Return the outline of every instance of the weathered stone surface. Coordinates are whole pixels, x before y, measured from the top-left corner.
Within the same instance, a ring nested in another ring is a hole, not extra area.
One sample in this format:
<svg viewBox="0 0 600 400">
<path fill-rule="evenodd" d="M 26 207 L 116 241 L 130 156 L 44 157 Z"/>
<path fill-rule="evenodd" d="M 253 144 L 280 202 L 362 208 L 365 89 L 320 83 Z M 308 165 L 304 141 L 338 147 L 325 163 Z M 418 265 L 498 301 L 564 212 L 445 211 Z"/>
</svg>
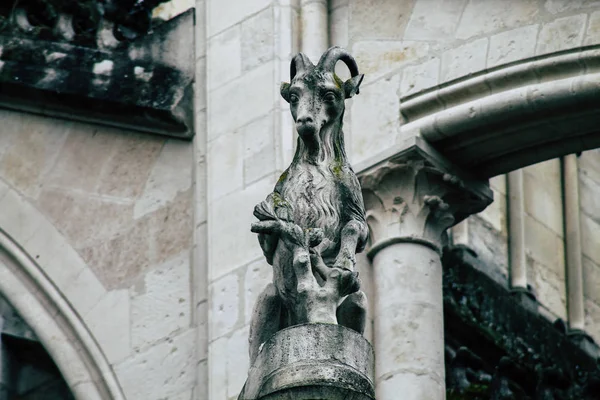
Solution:
<svg viewBox="0 0 600 400">
<path fill-rule="evenodd" d="M 120 232 L 113 238 L 84 247 L 79 250 L 83 259 L 92 269 L 106 288 L 121 288 L 128 287 L 139 275 L 149 267 L 152 257 L 150 244 L 151 240 L 148 236 L 151 227 L 149 219 L 142 219 L 135 222 L 132 227 Z"/>
<path fill-rule="evenodd" d="M 237 325 L 240 318 L 240 303 L 239 299 L 240 291 L 240 279 L 238 273 L 232 273 L 212 283 L 210 289 L 212 302 L 209 317 L 211 321 L 211 341 L 217 339 L 226 334 L 231 332 Z"/>
<path fill-rule="evenodd" d="M 65 285 L 64 294 L 68 299 L 72 299 L 72 303 L 74 307 L 80 315 L 86 315 L 106 294 L 106 290 L 93 271 L 89 268 L 84 268 L 80 273 L 75 276 L 72 280 Z"/>
<path fill-rule="evenodd" d="M 60 150 L 64 143 L 71 123 L 59 123 L 50 119 L 27 115 L 20 115 L 12 111 L 2 110 L 0 116 L 3 122 L 4 133 L 0 144 L 3 148 L 0 163 L 0 172 L 5 180 L 22 193 L 31 198 L 36 198 L 49 171 L 57 161 Z"/>
<path fill-rule="evenodd" d="M 564 279 L 565 264 L 564 257 L 564 242 L 557 234 L 542 223 L 528 215 L 525 215 L 525 241 L 526 251 L 529 256 L 551 270 L 562 279 Z"/>
<path fill-rule="evenodd" d="M 346 1 L 341 3 L 343 3 L 336 7 L 330 6 L 330 11 L 329 18 L 330 24 L 329 29 L 331 44 L 343 47 L 349 47 L 349 7 Z M 349 77 L 342 77 L 342 79 L 346 79 Z"/>
<path fill-rule="evenodd" d="M 536 24 L 500 33 L 495 35 L 490 38 L 490 42 L 487 63 L 488 68 L 526 58 L 531 57 L 535 54 L 535 50 L 539 25 Z"/>
<path fill-rule="evenodd" d="M 584 290 L 585 298 L 590 300 L 600 305 L 600 292 L 598 289 L 600 286 L 600 266 L 587 257 L 583 257 L 583 274 Z"/>
<path fill-rule="evenodd" d="M 580 206 L 581 207 L 580 211 L 596 221 L 600 221 L 600 205 L 597 201 L 597 194 L 600 190 L 600 182 L 590 178 L 590 175 L 585 173 L 580 173 L 579 182 Z"/>
<path fill-rule="evenodd" d="M 442 53 L 441 82 L 449 81 L 484 69 L 486 65 L 486 57 L 489 39 L 485 38 L 481 38 Z"/>
<path fill-rule="evenodd" d="M 573 16 L 560 18 L 543 25 L 539 34 L 536 54 L 544 54 L 572 48 L 578 46 L 582 43 L 585 28 L 586 14 L 581 14 Z"/>
<path fill-rule="evenodd" d="M 595 8 L 600 6 L 600 2 L 592 0 L 545 0 L 544 6 L 546 10 L 553 14 L 561 13 L 567 11 L 577 10 L 585 8 Z"/>
<path fill-rule="evenodd" d="M 274 20 L 274 8 L 268 7 L 257 14 L 245 20 L 241 25 L 241 65 L 242 71 L 247 71 L 273 59 L 274 54 L 273 50 L 274 40 L 273 28 Z M 221 69 L 218 73 L 222 73 Z"/>
<path fill-rule="evenodd" d="M 271 113 L 254 121 L 240 129 L 240 133 L 243 137 L 244 153 L 243 157 L 244 169 L 244 183 L 246 186 L 266 176 L 266 175 L 275 173 L 276 153 L 274 142 L 275 138 L 273 129 L 274 123 L 274 115 Z"/>
<path fill-rule="evenodd" d="M 492 0 L 486 0 L 482 1 L 470 1 L 464 11 L 461 21 L 455 36 L 460 39 L 468 39 L 474 36 L 498 30 L 505 29 L 527 24 L 534 20 L 539 13 L 538 4 L 537 0 L 508 0 L 500 2 Z"/>
<path fill-rule="evenodd" d="M 528 285 L 531 285 L 536 298 L 542 306 L 546 308 L 557 318 L 562 318 L 564 321 L 567 317 L 565 280 L 564 272 L 559 275 L 552 268 L 537 262 L 529 256 L 527 259 L 527 278 Z"/>
<path fill-rule="evenodd" d="M 193 225 L 193 203 L 192 190 L 188 189 L 187 191 L 178 193 L 173 201 L 166 206 L 147 216 L 150 218 L 151 226 L 150 231 L 145 233 L 150 236 L 154 253 L 153 262 L 160 263 L 182 252 L 182 251 L 191 249 L 192 245 Z"/>
<path fill-rule="evenodd" d="M 397 112 L 398 98 L 399 75 L 395 75 L 388 79 L 384 79 L 364 88 L 359 96 L 352 100 L 351 113 L 352 150 L 353 162 L 358 163 L 387 148 L 395 141 L 395 134 L 399 131 L 400 123 L 400 117 Z"/>
<path fill-rule="evenodd" d="M 208 22 L 208 36 L 210 37 L 241 21 L 263 9 L 271 4 L 271 0 L 252 0 L 241 2 L 237 0 L 207 0 L 208 12 L 207 18 Z"/>
<path fill-rule="evenodd" d="M 227 399 L 227 356 L 223 356 L 227 354 L 227 343 L 228 339 L 225 336 L 210 343 L 209 350 L 210 369 L 209 370 L 209 399 Z"/>
<path fill-rule="evenodd" d="M 147 181 L 152 168 L 164 144 L 164 139 L 162 138 L 139 134 L 120 132 L 113 144 L 113 151 L 109 160 L 105 163 L 97 190 L 98 193 L 105 195 L 126 198 L 136 198 L 140 196 Z"/>
<path fill-rule="evenodd" d="M 426 61 L 419 65 L 407 67 L 403 70 L 399 93 L 402 97 L 410 95 L 437 85 L 439 81 L 440 59 L 438 58 L 433 58 L 430 60 Z"/>
<path fill-rule="evenodd" d="M 600 305 L 589 300 L 587 300 L 585 310 L 586 308 L 586 318 L 585 322 L 586 326 L 586 331 L 593 337 L 596 342 L 600 342 Z"/>
<path fill-rule="evenodd" d="M 195 6 L 195 0 L 171 0 L 167 2 L 160 4 L 152 10 L 152 18 L 159 18 L 163 20 L 169 20 L 187 10 Z"/>
<path fill-rule="evenodd" d="M 77 248 L 83 248 L 95 244 L 100 240 L 109 240 L 130 226 L 132 214 L 132 204 L 101 199 L 97 197 L 93 198 L 80 193 L 57 189 L 42 190 L 38 203 L 38 206 L 55 225 L 69 240 L 72 245 Z M 103 224 L 94 224 L 99 216 L 103 219 Z"/>
<path fill-rule="evenodd" d="M 134 209 L 133 217 L 137 219 L 164 206 L 173 201 L 178 193 L 187 191 L 191 187 L 192 181 L 192 152 L 193 148 L 192 144 L 186 142 L 171 140 L 167 140 L 164 144 L 150 172 L 143 191 L 137 199 Z M 199 184 L 205 183 L 200 180 Z"/>
<path fill-rule="evenodd" d="M 83 317 L 87 325 L 102 348 L 104 353 L 111 364 L 122 361 L 130 355 L 131 351 L 130 318 L 130 302 L 128 290 L 117 290 L 109 292 Z"/>
<path fill-rule="evenodd" d="M 189 328 L 191 320 L 191 313 L 190 294 L 189 290 L 182 290 L 190 283 L 190 253 L 186 251 L 149 272 L 137 283 L 130 289 L 131 297 L 131 344 L 134 349 L 142 349 L 177 332 Z"/>
<path fill-rule="evenodd" d="M 600 264 L 600 248 L 597 244 L 596 238 L 600 236 L 600 224 L 591 218 L 584 214 L 580 215 L 581 227 L 582 251 L 585 256 L 590 258 L 595 264 Z"/>
<path fill-rule="evenodd" d="M 93 193 L 98 186 L 103 172 L 103 166 L 108 163 L 113 152 L 115 143 L 118 139 L 118 131 L 114 129 L 101 129 L 87 124 L 71 123 L 63 128 L 68 135 L 56 159 L 56 163 L 48 174 L 45 183 L 54 186 L 67 187 Z"/>
<path fill-rule="evenodd" d="M 485 272 L 498 282 L 507 283 L 509 265 L 508 254 L 508 240 L 506 231 L 504 235 L 498 231 L 486 220 L 479 215 L 474 215 L 465 220 L 468 224 L 468 246 L 476 252 L 477 256 L 483 263 L 493 266 Z M 496 197 L 493 202 L 488 208 L 498 201 Z"/>
<path fill-rule="evenodd" d="M 597 11 L 590 14 L 589 18 L 588 27 L 586 33 L 584 44 L 587 45 L 600 44 L 600 11 Z"/>
<path fill-rule="evenodd" d="M 272 282 L 273 276 L 272 266 L 270 266 L 265 260 L 261 259 L 248 265 L 245 275 L 244 284 L 245 323 L 250 324 L 255 304 L 260 294 L 267 285 Z"/>
<path fill-rule="evenodd" d="M 445 41 L 449 40 L 453 37 L 462 14 L 467 0 L 456 0 L 452 1 L 436 0 L 418 0 L 415 5 L 403 39 L 410 40 L 434 40 Z"/>
<path fill-rule="evenodd" d="M 208 51 L 210 55 L 208 58 L 208 80 L 211 90 L 213 90 L 234 79 L 240 76 L 242 71 L 242 65 L 241 52 L 242 50 L 240 26 L 236 25 L 210 38 L 208 42 Z"/>
<path fill-rule="evenodd" d="M 195 330 L 191 329 L 170 338 L 166 341 L 136 354 L 115 366 L 115 370 L 120 381 L 127 399 L 140 400 L 170 398 L 194 386 L 196 380 L 195 341 Z M 224 399 L 227 397 L 215 397 Z"/>
<path fill-rule="evenodd" d="M 264 88 L 272 85 L 274 70 L 274 62 L 268 62 L 248 72 L 243 76 L 212 91 L 209 101 L 210 112 L 209 121 L 209 141 L 225 133 L 229 133 L 247 124 L 260 115 L 265 115 L 272 110 L 275 104 L 274 92 L 264 92 Z M 236 113 L 231 112 L 231 99 L 236 99 Z"/>
<path fill-rule="evenodd" d="M 213 141 L 208 144 L 208 152 L 214 155 L 208 158 L 208 184 L 211 189 L 209 201 L 214 201 L 237 190 L 241 190 L 244 186 L 244 143 L 243 138 L 238 132 L 234 132 L 221 135 Z"/>
<path fill-rule="evenodd" d="M 113 49 L 95 48 L 96 30 L 85 31 L 90 37 L 83 37 L 82 42 L 76 37 L 74 43 L 52 42 L 31 37 L 27 33 L 16 36 L 6 33 L 0 36 L 2 48 L 0 81 L 4 84 L 0 103 L 2 107 L 111 125 L 149 132 L 188 138 L 193 135 L 192 115 L 194 67 L 193 46 L 187 46 L 188 40 L 182 38 L 193 36 L 193 10 L 157 27 L 149 36 L 142 36 L 150 27 L 149 12 L 142 7 L 134 12 L 135 17 L 126 13 L 128 20 L 119 21 L 115 26 L 113 41 L 118 44 L 120 39 L 125 41 Z M 54 29 L 59 13 L 50 16 L 49 25 L 27 30 L 31 32 L 47 31 L 52 36 L 61 29 Z M 110 2 L 112 9 L 118 3 Z M 107 9 L 107 15 L 116 11 Z"/>
<path fill-rule="evenodd" d="M 445 395 L 445 390 L 437 381 L 425 375 L 419 374 L 404 374 L 401 372 L 392 376 L 388 379 L 384 379 L 378 382 L 378 391 L 377 395 L 384 399 L 393 399 L 398 397 L 401 388 L 401 395 L 409 399 L 443 399 Z"/>
<path fill-rule="evenodd" d="M 260 201 L 271 188 L 275 180 L 271 177 L 267 177 L 247 187 L 243 191 L 227 195 L 212 203 L 209 210 L 209 219 L 219 220 L 218 226 L 212 226 L 209 232 L 211 239 L 211 250 L 209 254 L 209 276 L 211 281 L 218 279 L 251 260 L 256 260 L 262 255 L 261 250 L 257 243 L 256 236 L 252 233 L 238 227 L 251 224 L 254 219 L 252 213 L 253 205 Z M 231 251 L 231 243 L 236 244 L 236 251 Z"/>
<path fill-rule="evenodd" d="M 428 42 L 412 41 L 361 41 L 353 44 L 353 49 L 357 62 L 361 65 L 361 69 L 367 76 L 366 86 L 387 74 L 399 69 L 405 64 L 419 59 L 427 55 L 429 48 Z"/>
<path fill-rule="evenodd" d="M 355 43 L 362 40 L 375 39 L 401 39 L 411 14 L 415 0 L 366 0 L 364 1 L 351 1 L 349 5 L 349 12 L 350 42 Z M 378 9 L 385 10 L 385 12 L 373 12 L 374 9 Z"/>
<path fill-rule="evenodd" d="M 265 343 L 249 373 L 249 378 L 240 397 L 241 400 L 250 399 L 281 400 L 290 398 L 301 399 L 324 398 L 334 400 L 350 399 L 363 400 L 374 399 L 373 382 L 373 354 L 370 344 L 359 334 L 342 326 L 326 324 L 305 324 L 285 329 L 279 332 Z"/>
<path fill-rule="evenodd" d="M 525 168 L 524 181 L 525 211 L 535 219 L 554 231 L 555 234 L 560 237 L 564 237 L 564 220 L 562 210 L 562 189 L 560 181 L 561 177 L 560 161 L 557 158 L 546 162 L 538 164 Z"/>
<path fill-rule="evenodd" d="M 507 236 L 507 207 L 506 196 L 493 189 L 494 202 L 488 206 L 485 210 L 478 214 L 479 217 L 490 224 L 493 228 L 495 230 L 502 235 Z"/>
<path fill-rule="evenodd" d="M 226 358 L 227 362 L 227 392 L 228 398 L 232 398 L 238 396 L 244 385 L 249 368 L 249 360 L 246 356 L 248 353 L 248 346 L 249 326 L 244 326 L 246 327 L 237 330 L 228 338 Z"/>
</svg>

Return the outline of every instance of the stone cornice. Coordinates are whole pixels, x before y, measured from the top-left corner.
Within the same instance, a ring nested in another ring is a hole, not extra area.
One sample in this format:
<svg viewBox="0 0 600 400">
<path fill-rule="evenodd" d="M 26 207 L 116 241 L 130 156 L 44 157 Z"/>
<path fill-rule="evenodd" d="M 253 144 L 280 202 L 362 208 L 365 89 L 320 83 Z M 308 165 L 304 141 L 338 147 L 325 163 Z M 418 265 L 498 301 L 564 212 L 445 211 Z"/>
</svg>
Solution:
<svg viewBox="0 0 600 400">
<path fill-rule="evenodd" d="M 600 46 L 589 46 L 532 58 L 504 65 L 446 83 L 401 99 L 400 111 L 403 118 L 402 135 L 419 134 L 449 159 L 465 169 L 475 171 L 478 176 L 485 178 L 566 154 L 582 151 L 600 146 L 600 110 L 597 106 L 600 100 Z"/>
<path fill-rule="evenodd" d="M 194 44 L 194 11 L 190 10 L 148 32 L 150 25 L 139 20 L 143 14 L 150 18 L 151 4 L 158 5 L 157 1 L 140 2 L 127 13 L 123 7 L 127 2 L 90 1 L 78 2 L 78 8 L 68 1 L 40 1 L 22 2 L 29 5 L 40 2 L 51 8 L 58 4 L 71 4 L 70 8 L 63 6 L 57 20 L 52 26 L 38 26 L 27 31 L 27 24 L 31 24 L 32 10 L 25 7 L 13 10 L 5 22 L 9 24 L 0 34 L 0 107 L 59 117 L 127 128 L 152 133 L 185 138 L 193 137 L 193 85 L 195 70 Z M 104 5 L 103 12 L 93 29 L 70 36 L 63 24 L 72 25 L 76 10 L 92 2 L 94 6 Z M 136 23 L 130 19 L 137 15 Z M 129 24 L 142 24 L 136 28 Z"/>
<path fill-rule="evenodd" d="M 152 11 L 160 4 L 171 0 L 11 0 L 0 6 L 0 33 L 34 39 L 67 42 L 82 46 L 97 47 L 113 47 L 118 46 L 120 42 L 126 42 L 145 35 L 152 29 Z"/>
<path fill-rule="evenodd" d="M 370 245 L 369 256 L 373 257 L 376 252 L 389 244 L 403 242 L 412 242 L 421 243 L 441 252 L 441 239 L 443 231 L 470 215 L 481 211 L 492 202 L 493 196 L 487 182 L 474 180 L 467 174 L 453 167 L 423 140 L 417 137 L 413 137 L 403 144 L 389 150 L 389 154 L 369 162 L 370 166 L 358 165 L 358 174 L 363 190 L 367 219 L 370 229 Z"/>
<path fill-rule="evenodd" d="M 493 268 L 481 262 L 473 251 L 463 246 L 445 249 L 443 260 L 444 274 L 444 322 L 446 353 L 446 374 L 448 385 L 448 398 L 514 399 L 527 398 L 576 399 L 587 400 L 596 399 L 600 389 L 600 348 L 590 339 L 585 345 L 575 340 L 567 333 L 566 326 L 563 320 L 550 321 L 539 312 L 540 304 L 533 300 L 534 306 L 524 306 L 506 284 L 499 283 L 488 276 L 486 272 Z"/>
</svg>

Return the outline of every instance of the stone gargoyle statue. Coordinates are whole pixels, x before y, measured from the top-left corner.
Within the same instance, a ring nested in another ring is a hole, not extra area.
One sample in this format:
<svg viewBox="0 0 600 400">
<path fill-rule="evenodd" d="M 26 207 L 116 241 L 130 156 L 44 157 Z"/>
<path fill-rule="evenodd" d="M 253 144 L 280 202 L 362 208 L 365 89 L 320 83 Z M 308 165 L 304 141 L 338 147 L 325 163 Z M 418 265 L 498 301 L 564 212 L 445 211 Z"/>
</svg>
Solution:
<svg viewBox="0 0 600 400">
<path fill-rule="evenodd" d="M 295 325 L 309 323 L 326 323 L 343 325 L 362 334 L 365 326 L 366 298 L 360 287 L 359 275 L 354 270 L 356 253 L 362 251 L 366 244 L 368 233 L 360 184 L 347 159 L 342 128 L 345 100 L 357 94 L 364 75 L 359 74 L 355 59 L 342 48 L 332 47 L 323 54 L 316 66 L 302 52 L 295 56 L 290 64 L 291 82 L 281 84 L 281 95 L 289 104 L 299 137 L 293 161 L 281 176 L 271 194 L 253 210 L 259 221 L 252 224 L 251 230 L 258 234 L 259 242 L 268 263 L 273 266 L 273 280 L 260 295 L 255 306 L 250 329 L 250 361 L 254 362 L 262 344 L 279 330 Z M 333 72 L 338 61 L 344 62 L 350 70 L 351 78 L 344 82 Z"/>
</svg>

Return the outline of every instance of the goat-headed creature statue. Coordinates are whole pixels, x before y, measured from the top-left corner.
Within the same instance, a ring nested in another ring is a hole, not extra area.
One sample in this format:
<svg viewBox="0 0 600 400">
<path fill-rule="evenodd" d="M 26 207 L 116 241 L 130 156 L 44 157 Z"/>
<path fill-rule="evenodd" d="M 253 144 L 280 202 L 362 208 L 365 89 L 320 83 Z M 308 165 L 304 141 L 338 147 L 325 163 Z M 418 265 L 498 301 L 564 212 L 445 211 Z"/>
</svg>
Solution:
<svg viewBox="0 0 600 400">
<path fill-rule="evenodd" d="M 256 304 L 250 331 L 250 356 L 252 364 L 261 346 L 272 334 L 286 327 L 304 323 L 338 323 L 363 334 L 366 314 L 366 299 L 354 269 L 356 252 L 364 250 L 368 234 L 360 185 L 346 157 L 342 125 L 346 99 L 358 94 L 363 75 L 358 73 L 357 64 L 351 55 L 339 47 L 332 47 L 323 54 L 316 66 L 301 52 L 290 62 L 291 82 L 281 84 L 281 95 L 289 103 L 299 136 L 295 155 L 291 164 L 281 176 L 273 192 L 262 202 L 255 207 L 254 214 L 260 221 L 253 224 L 251 230 L 258 234 L 259 242 L 267 260 L 273 267 L 273 282 L 262 292 Z M 351 73 L 351 78 L 344 82 L 333 72 L 337 61 L 344 61 Z"/>
</svg>

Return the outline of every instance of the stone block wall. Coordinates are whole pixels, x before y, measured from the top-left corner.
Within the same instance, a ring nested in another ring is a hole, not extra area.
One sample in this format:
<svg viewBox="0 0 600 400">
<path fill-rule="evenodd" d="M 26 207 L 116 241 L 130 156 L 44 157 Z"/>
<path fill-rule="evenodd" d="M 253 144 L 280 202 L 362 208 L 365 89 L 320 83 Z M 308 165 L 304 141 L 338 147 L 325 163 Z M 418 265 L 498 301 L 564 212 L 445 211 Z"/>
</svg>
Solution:
<svg viewBox="0 0 600 400">
<path fill-rule="evenodd" d="M 579 159 L 579 185 L 581 210 L 580 217 L 582 241 L 584 289 L 585 299 L 586 331 L 600 344 L 600 253 L 598 243 L 600 232 L 600 205 L 598 201 L 598 193 L 600 193 L 600 151 L 594 150 L 582 153 Z"/>
<path fill-rule="evenodd" d="M 561 164 L 558 158 L 524 168 L 525 231 L 525 242 L 527 266 L 528 282 L 540 303 L 550 310 L 555 317 L 567 320 L 566 297 L 565 256 L 562 183 L 561 170 Z"/>
<path fill-rule="evenodd" d="M 2 110 L 3 131 L 0 149 L 1 227 L 37 262 L 84 322 L 114 371 L 127 399 L 142 399 L 191 395 L 195 380 L 195 332 L 192 311 L 191 263 L 192 233 L 192 145 L 186 142 L 91 125 Z"/>
<path fill-rule="evenodd" d="M 345 128 L 351 161 L 355 163 L 366 160 L 394 143 L 404 140 L 399 131 L 403 122 L 398 109 L 401 98 L 443 83 L 461 79 L 470 74 L 527 58 L 581 46 L 600 43 L 600 3 L 592 0 L 523 0 L 496 1 L 492 0 L 423 0 L 379 1 L 337 0 L 330 2 L 330 42 L 348 48 L 355 57 L 365 78 L 361 87 L 361 95 L 352 100 Z M 528 282 L 551 318 L 567 318 L 566 298 L 563 206 L 560 159 L 524 168 L 525 235 L 526 259 L 528 267 Z M 506 177 L 500 176 L 490 179 L 495 199 L 491 206 L 453 229 L 455 243 L 469 244 L 482 260 L 499 268 L 488 272 L 498 280 L 506 282 L 509 274 L 508 261 L 509 248 Z M 593 283 L 587 278 L 593 276 L 590 238 L 597 237 L 594 220 L 588 206 L 582 205 L 582 223 L 587 291 L 592 292 Z M 588 330 L 598 336 L 598 303 L 591 300 L 592 295 L 587 295 Z M 340 75 L 348 72 L 339 67 Z M 587 188 L 582 186 L 582 197 Z"/>
<path fill-rule="evenodd" d="M 196 9 L 196 34 L 189 43 L 196 48 L 195 139 L 189 142 L 2 110 L 3 132 L 0 139 L 0 226 L 35 260 L 70 303 L 102 350 L 127 399 L 237 399 L 248 369 L 248 331 L 252 308 L 261 290 L 271 281 L 271 267 L 265 262 L 255 235 L 250 232 L 253 207 L 271 192 L 278 177 L 291 160 L 296 136 L 287 104 L 279 97 L 279 82 L 289 81 L 289 60 L 300 49 L 300 0 L 175 0 L 157 7 L 154 16 L 167 19 L 194 5 Z M 563 49 L 600 42 L 600 2 L 588 0 L 376 0 L 330 0 L 330 44 L 349 48 L 365 76 L 360 95 L 347 102 L 344 128 L 350 160 L 356 165 L 401 140 L 399 104 L 403 96 L 488 68 Z M 529 281 L 539 299 L 553 317 L 566 318 L 563 212 L 560 160 L 553 160 L 524 169 L 526 245 Z M 600 255 L 595 244 L 600 234 L 600 211 L 594 200 L 600 189 L 600 154 L 596 150 L 580 156 L 580 186 L 587 330 L 600 342 Z M 497 280 L 508 280 L 507 184 L 505 175 L 490 179 L 496 201 L 482 213 L 472 217 L 453 230 L 454 241 L 471 245 L 482 259 L 499 268 L 491 272 Z M 370 265 L 363 253 L 357 259 L 366 296 L 374 299 Z M 372 340 L 372 323 L 367 325 L 366 338 Z M 348 76 L 340 62 L 339 75 Z"/>
<path fill-rule="evenodd" d="M 292 157 L 294 133 L 288 106 L 279 94 L 280 82 L 289 80 L 289 64 L 292 56 L 298 51 L 297 34 L 298 3 L 267 0 L 238 1 L 205 0 L 206 61 L 206 171 L 208 282 L 208 399 L 237 399 L 246 378 L 249 365 L 248 348 L 248 333 L 250 318 L 257 296 L 271 280 L 271 267 L 264 259 L 255 234 L 250 232 L 250 224 L 254 221 L 253 208 L 273 190 L 276 181 Z"/>
</svg>

